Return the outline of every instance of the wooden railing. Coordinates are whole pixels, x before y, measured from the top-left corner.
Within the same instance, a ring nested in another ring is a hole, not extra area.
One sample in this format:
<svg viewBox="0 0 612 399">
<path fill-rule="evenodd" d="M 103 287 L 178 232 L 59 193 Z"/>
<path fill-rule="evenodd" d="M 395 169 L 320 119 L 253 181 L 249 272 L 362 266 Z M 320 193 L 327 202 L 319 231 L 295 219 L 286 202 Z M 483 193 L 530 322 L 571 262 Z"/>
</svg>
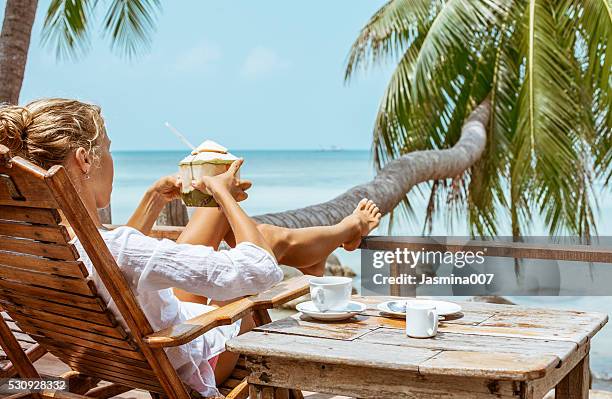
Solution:
<svg viewBox="0 0 612 399">
<path fill-rule="evenodd" d="M 517 242 L 471 240 L 464 240 L 453 238 L 444 238 L 444 242 L 438 242 L 434 239 L 423 237 L 404 237 L 370 236 L 363 239 L 360 248 L 370 250 L 384 250 L 407 249 L 417 251 L 421 250 L 432 251 L 448 251 L 452 252 L 465 251 L 485 251 L 487 256 L 517 258 L 569 261 L 590 262 L 612 263 L 612 246 L 581 245 L 548 244 Z"/>
<path fill-rule="evenodd" d="M 518 259 L 531 259 L 569 261 L 601 263 L 612 263 L 612 247 L 608 246 L 555 244 L 500 241 L 472 240 L 445 237 L 439 241 L 434 238 L 414 237 L 368 236 L 363 239 L 360 248 L 364 250 L 394 251 L 407 249 L 413 251 L 458 252 L 465 252 L 469 251 L 476 252 L 482 251 L 488 257 L 500 257 Z M 416 286 L 401 287 L 397 285 L 391 285 L 389 294 L 397 296 L 416 296 Z M 407 270 L 399 265 L 392 262 L 389 272 L 389 276 L 398 276 Z M 408 270 L 415 272 L 412 268 Z"/>
<path fill-rule="evenodd" d="M 401 249 L 456 252 L 461 251 L 486 251 L 487 256 L 499 257 L 569 261 L 604 263 L 612 263 L 612 246 L 549 244 L 476 240 L 465 240 L 454 238 L 444 238 L 443 244 L 431 238 L 418 237 L 368 236 L 363 239 L 360 248 L 368 250 L 390 250 Z M 175 200 L 165 206 L 150 236 L 160 239 L 164 238 L 176 240 L 183 230 L 188 221 L 186 206 L 179 200 Z M 112 224 L 110 206 L 99 211 L 102 222 L 110 228 L 118 227 Z"/>
</svg>

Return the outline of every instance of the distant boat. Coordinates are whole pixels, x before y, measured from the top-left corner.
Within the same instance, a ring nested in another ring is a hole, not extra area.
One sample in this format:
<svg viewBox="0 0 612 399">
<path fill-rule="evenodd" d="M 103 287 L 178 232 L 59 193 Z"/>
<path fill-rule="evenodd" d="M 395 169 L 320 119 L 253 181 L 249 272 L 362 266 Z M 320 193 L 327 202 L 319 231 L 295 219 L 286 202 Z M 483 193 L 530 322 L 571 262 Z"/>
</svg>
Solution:
<svg viewBox="0 0 612 399">
<path fill-rule="evenodd" d="M 335 145 L 331 145 L 333 146 L 325 147 L 321 147 L 319 151 L 324 152 L 335 152 L 344 151 L 344 149 Z"/>
</svg>

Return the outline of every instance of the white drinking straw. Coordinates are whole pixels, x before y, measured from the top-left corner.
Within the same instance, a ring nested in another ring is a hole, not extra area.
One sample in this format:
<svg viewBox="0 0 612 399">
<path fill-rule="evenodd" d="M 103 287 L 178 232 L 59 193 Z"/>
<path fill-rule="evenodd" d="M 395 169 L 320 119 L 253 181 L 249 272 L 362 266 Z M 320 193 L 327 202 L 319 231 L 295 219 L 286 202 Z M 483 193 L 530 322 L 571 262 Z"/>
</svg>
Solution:
<svg viewBox="0 0 612 399">
<path fill-rule="evenodd" d="M 175 128 L 168 122 L 165 122 L 165 126 L 170 129 L 172 133 L 173 133 L 185 144 L 193 151 L 196 147 L 192 144 Z"/>
</svg>

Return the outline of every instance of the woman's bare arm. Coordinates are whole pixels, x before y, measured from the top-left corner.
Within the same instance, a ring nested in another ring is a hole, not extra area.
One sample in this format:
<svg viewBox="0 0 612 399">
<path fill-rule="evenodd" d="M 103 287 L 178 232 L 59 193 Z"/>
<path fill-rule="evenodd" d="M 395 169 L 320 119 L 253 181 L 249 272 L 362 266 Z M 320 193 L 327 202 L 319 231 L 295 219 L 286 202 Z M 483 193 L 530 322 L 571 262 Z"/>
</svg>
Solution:
<svg viewBox="0 0 612 399">
<path fill-rule="evenodd" d="M 157 218 L 165 205 L 173 199 L 178 197 L 180 190 L 180 184 L 175 176 L 167 176 L 160 179 L 156 182 L 145 193 L 138 206 L 128 221 L 126 225 L 136 229 L 148 236 Z"/>
</svg>

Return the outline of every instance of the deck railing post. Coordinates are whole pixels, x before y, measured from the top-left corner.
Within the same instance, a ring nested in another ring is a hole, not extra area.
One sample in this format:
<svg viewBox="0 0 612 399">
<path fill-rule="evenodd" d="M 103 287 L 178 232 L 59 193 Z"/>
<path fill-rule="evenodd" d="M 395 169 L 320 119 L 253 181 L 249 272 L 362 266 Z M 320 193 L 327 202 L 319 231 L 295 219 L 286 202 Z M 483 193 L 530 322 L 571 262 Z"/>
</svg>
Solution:
<svg viewBox="0 0 612 399">
<path fill-rule="evenodd" d="M 187 208 L 183 202 L 179 199 L 175 199 L 167 204 L 165 206 L 157 219 L 157 225 L 164 226 L 186 226 L 189 220 Z"/>
<path fill-rule="evenodd" d="M 109 204 L 108 206 L 104 208 L 98 209 L 98 215 L 102 224 L 112 224 L 112 218 L 111 205 Z"/>
</svg>

